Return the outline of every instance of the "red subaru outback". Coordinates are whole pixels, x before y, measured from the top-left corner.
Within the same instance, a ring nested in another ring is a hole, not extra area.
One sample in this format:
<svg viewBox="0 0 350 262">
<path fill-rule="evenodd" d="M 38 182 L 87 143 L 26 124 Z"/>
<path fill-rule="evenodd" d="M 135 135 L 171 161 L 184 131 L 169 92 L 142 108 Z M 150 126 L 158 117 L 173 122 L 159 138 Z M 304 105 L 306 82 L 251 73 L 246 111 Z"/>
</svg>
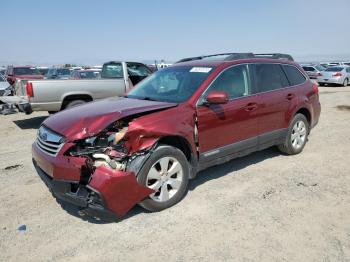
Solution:
<svg viewBox="0 0 350 262">
<path fill-rule="evenodd" d="M 56 198 L 72 203 L 80 207 L 83 212 L 104 218 L 112 216 L 122 216 L 137 203 L 146 209 L 152 211 L 159 211 L 178 203 L 186 193 L 189 179 L 193 179 L 199 171 L 244 155 L 276 145 L 284 154 L 298 154 L 303 150 L 311 129 L 317 124 L 320 113 L 318 86 L 314 84 L 289 55 L 280 54 L 260 55 L 249 53 L 230 53 L 183 59 L 171 67 L 160 70 L 141 82 L 124 97 L 111 98 L 90 103 L 60 112 L 48 118 L 39 129 L 37 138 L 32 148 L 34 166 L 40 176 Z"/>
</svg>

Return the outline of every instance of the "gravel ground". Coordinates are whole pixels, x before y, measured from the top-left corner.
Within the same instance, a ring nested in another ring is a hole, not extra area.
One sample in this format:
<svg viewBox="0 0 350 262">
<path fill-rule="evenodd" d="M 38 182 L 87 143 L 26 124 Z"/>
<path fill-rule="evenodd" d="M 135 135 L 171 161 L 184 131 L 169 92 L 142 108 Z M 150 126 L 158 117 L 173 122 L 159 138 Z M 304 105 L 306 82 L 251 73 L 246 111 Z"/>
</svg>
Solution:
<svg viewBox="0 0 350 262">
<path fill-rule="evenodd" d="M 61 207 L 54 199 L 36 174 L 31 163 L 30 147 L 35 138 L 36 130 L 47 114 L 38 112 L 28 116 L 21 114 L 0 117 L 0 146 L 0 261 L 165 261 L 226 261 L 350 261 L 350 168 L 348 163 L 350 155 L 350 87 L 321 87 L 322 114 L 319 125 L 313 130 L 303 153 L 296 156 L 283 156 L 275 148 L 261 151 L 200 173 L 196 179 L 190 183 L 190 189 L 183 201 L 171 208 L 158 213 L 148 213 L 136 206 L 127 217 L 117 223 L 108 223 L 79 217 L 75 209 L 65 205 Z M 26 225 L 26 230 L 17 230 L 22 225 Z"/>
</svg>

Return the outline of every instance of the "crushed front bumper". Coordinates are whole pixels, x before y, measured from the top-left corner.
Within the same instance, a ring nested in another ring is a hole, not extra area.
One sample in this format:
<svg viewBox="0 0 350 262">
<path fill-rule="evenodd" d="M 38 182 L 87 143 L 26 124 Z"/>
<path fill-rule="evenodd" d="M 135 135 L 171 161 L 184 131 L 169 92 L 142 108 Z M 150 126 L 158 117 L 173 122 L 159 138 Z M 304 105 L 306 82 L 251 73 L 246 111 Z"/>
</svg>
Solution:
<svg viewBox="0 0 350 262">
<path fill-rule="evenodd" d="M 112 220 L 123 216 L 135 205 L 154 191 L 139 184 L 136 179 L 134 173 L 114 170 L 108 167 L 102 166 L 98 167 L 91 176 L 87 184 L 82 183 L 80 175 L 84 161 L 80 158 L 68 157 L 60 153 L 55 157 L 49 156 L 40 150 L 34 142 L 32 147 L 33 163 L 38 174 L 56 198 L 68 202 L 81 208 L 84 213 L 102 218 L 106 220 Z M 60 172 L 64 171 L 64 175 Z"/>
</svg>

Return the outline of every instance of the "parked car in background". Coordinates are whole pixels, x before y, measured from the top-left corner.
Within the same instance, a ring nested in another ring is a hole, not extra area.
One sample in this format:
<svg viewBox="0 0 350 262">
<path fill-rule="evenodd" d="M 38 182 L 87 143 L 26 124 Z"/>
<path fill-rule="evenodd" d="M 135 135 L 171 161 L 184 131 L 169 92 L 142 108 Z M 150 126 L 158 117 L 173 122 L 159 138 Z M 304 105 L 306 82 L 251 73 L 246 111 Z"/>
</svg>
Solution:
<svg viewBox="0 0 350 262">
<path fill-rule="evenodd" d="M 101 77 L 101 70 L 92 69 L 88 69 L 86 70 L 72 70 L 70 75 L 69 79 L 77 79 L 75 80 L 84 79 L 100 79 Z"/>
<path fill-rule="evenodd" d="M 34 79 L 43 79 L 43 77 L 38 69 L 32 66 L 8 66 L 6 73 L 7 81 L 12 85 L 16 83 L 16 80 L 21 79 L 31 80 Z"/>
<path fill-rule="evenodd" d="M 158 69 L 156 65 L 152 64 L 149 64 L 147 65 L 149 69 L 153 72 L 156 72 Z"/>
<path fill-rule="evenodd" d="M 42 75 L 44 76 L 48 73 L 49 69 L 48 67 L 37 67 L 37 68 L 41 74 Z"/>
<path fill-rule="evenodd" d="M 350 66 L 350 61 L 344 61 L 346 62 L 342 61 L 344 62 L 321 62 L 320 64 L 325 67 L 338 66 Z"/>
<path fill-rule="evenodd" d="M 320 65 L 312 64 L 302 64 L 301 66 L 311 79 L 317 79 L 317 77 L 322 75 L 322 70 L 323 72 L 326 68 Z"/>
<path fill-rule="evenodd" d="M 334 66 L 328 68 L 322 72 L 322 75 L 317 77 L 317 81 L 320 85 L 331 84 L 335 84 L 345 86 L 349 85 L 350 81 L 350 67 L 348 66 Z"/>
<path fill-rule="evenodd" d="M 101 217 L 123 216 L 137 203 L 146 209 L 152 211 L 159 211 L 174 205 L 184 197 L 187 191 L 189 180 L 194 178 L 198 172 L 207 168 L 253 152 L 277 145 L 280 150 L 286 154 L 293 155 L 301 152 L 307 142 L 310 131 L 318 122 L 320 114 L 320 105 L 317 84 L 313 83 L 298 64 L 293 62 L 291 56 L 280 54 L 263 55 L 231 53 L 214 61 L 215 55 L 191 58 L 185 62 L 160 70 L 141 82 L 124 97 L 106 99 L 66 110 L 47 118 L 39 129 L 36 140 L 32 147 L 33 164 L 39 175 L 56 198 L 72 203 L 81 208 L 81 212 Z"/>
<path fill-rule="evenodd" d="M 12 90 L 11 86 L 7 81 L 5 77 L 1 73 L 0 75 L 0 96 L 7 96 L 11 95 L 11 90 Z"/>
<path fill-rule="evenodd" d="M 69 79 L 71 71 L 69 68 L 50 68 L 45 76 L 46 79 L 57 79 L 64 80 Z"/>
<path fill-rule="evenodd" d="M 29 114 L 33 111 L 48 111 L 52 113 L 95 100 L 105 98 L 116 96 L 122 96 L 132 87 L 152 73 L 150 69 L 144 64 L 133 62 L 126 62 L 112 61 L 104 64 L 101 73 L 101 79 L 96 79 L 66 80 L 62 81 L 57 79 L 40 81 L 22 81 L 17 84 L 15 88 L 15 97 L 12 97 L 10 101 L 16 104 L 22 112 Z M 2 98 L 2 102 L 6 102 L 6 98 Z"/>
</svg>

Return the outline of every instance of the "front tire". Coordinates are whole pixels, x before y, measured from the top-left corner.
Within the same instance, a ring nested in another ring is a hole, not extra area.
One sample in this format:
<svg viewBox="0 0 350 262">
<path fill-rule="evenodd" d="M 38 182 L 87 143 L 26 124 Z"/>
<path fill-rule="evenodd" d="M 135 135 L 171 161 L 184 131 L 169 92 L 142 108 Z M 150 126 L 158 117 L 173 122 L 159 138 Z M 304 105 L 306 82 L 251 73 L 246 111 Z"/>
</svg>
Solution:
<svg viewBox="0 0 350 262">
<path fill-rule="evenodd" d="M 152 189 L 156 191 L 138 204 L 149 211 L 156 212 L 168 208 L 176 204 L 184 197 L 188 190 L 189 172 L 189 164 L 185 156 L 182 151 L 174 147 L 165 145 L 159 145 L 147 160 L 141 169 L 138 174 L 137 179 L 140 184 Z"/>
<path fill-rule="evenodd" d="M 290 124 L 288 131 L 287 136 L 284 143 L 278 146 L 278 147 L 280 151 L 289 155 L 293 155 L 298 154 L 302 151 L 307 141 L 308 136 L 309 132 L 309 124 L 306 118 L 303 114 L 296 114 L 291 123 Z"/>
</svg>

